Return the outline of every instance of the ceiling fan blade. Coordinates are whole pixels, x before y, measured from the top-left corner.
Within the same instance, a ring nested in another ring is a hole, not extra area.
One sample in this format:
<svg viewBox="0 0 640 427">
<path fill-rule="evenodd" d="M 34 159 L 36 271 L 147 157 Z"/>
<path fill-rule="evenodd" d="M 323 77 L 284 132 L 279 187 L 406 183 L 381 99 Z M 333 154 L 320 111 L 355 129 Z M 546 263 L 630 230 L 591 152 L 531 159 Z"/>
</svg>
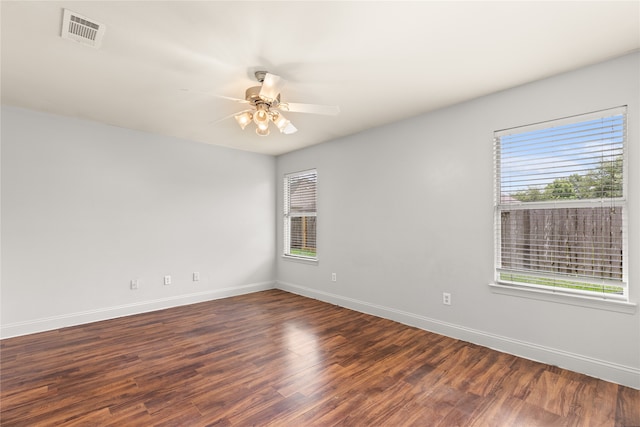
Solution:
<svg viewBox="0 0 640 427">
<path fill-rule="evenodd" d="M 282 130 L 282 133 L 288 135 L 293 134 L 297 132 L 297 128 L 291 123 L 289 122 L 286 127 Z"/>
<path fill-rule="evenodd" d="M 247 103 L 250 102 L 244 99 L 243 99 L 232 97 L 225 96 L 223 95 L 213 94 L 209 91 L 206 91 L 194 89 L 180 88 L 179 90 L 181 91 L 188 92 L 205 94 L 209 96 L 212 96 L 217 98 L 224 99 L 240 103 Z"/>
<path fill-rule="evenodd" d="M 286 84 L 286 80 L 285 80 L 279 76 L 273 74 L 267 73 L 264 78 L 261 89 L 259 94 L 261 98 L 268 100 L 276 100 L 281 90 L 284 86 Z"/>
<path fill-rule="evenodd" d="M 231 97 L 221 95 L 213 94 L 213 96 L 219 98 L 229 100 L 240 103 L 249 103 L 249 101 L 242 99 Z"/>
<path fill-rule="evenodd" d="M 272 114 L 271 119 L 282 134 L 292 134 L 297 132 L 297 128 L 280 112 L 278 110 L 277 114 Z"/>
<path fill-rule="evenodd" d="M 248 109 L 240 111 L 239 111 L 219 119 L 209 122 L 210 123 L 218 123 L 228 119 L 234 117 L 243 113 L 248 112 L 255 111 L 252 109 Z"/>
<path fill-rule="evenodd" d="M 278 108 L 287 111 L 293 112 L 306 113 L 328 115 L 335 115 L 339 114 L 340 110 L 338 106 L 320 105 L 313 104 L 295 103 L 287 103 L 281 103 Z"/>
</svg>

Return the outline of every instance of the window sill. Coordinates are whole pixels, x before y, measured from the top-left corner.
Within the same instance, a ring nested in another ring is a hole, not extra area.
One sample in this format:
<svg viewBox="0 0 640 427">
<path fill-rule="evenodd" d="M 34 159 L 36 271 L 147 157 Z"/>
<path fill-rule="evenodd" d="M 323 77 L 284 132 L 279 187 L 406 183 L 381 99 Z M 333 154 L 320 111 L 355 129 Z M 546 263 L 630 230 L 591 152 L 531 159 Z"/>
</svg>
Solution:
<svg viewBox="0 0 640 427">
<path fill-rule="evenodd" d="M 523 287 L 522 288 L 496 283 L 490 283 L 489 285 L 493 293 L 552 302 L 611 311 L 616 312 L 630 314 L 635 314 L 637 308 L 637 304 L 632 302 L 620 301 L 594 297 L 578 295 L 573 295 L 549 291 Z"/>
<path fill-rule="evenodd" d="M 318 265 L 318 259 L 316 258 L 300 257 L 288 255 L 282 255 L 282 259 L 289 261 L 303 263 L 303 264 Z"/>
</svg>

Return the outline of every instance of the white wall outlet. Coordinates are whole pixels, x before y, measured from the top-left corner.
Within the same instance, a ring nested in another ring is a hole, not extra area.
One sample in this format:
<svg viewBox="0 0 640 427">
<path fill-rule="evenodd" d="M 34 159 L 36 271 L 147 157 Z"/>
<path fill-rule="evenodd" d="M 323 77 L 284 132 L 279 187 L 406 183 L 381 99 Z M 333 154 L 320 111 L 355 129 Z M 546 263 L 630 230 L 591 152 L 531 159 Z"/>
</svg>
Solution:
<svg viewBox="0 0 640 427">
<path fill-rule="evenodd" d="M 195 281 L 199 281 L 200 280 L 200 276 L 199 272 L 193 272 L 193 279 L 191 280 Z"/>
<path fill-rule="evenodd" d="M 171 277 L 170 275 L 166 275 L 165 277 L 164 275 L 164 285 L 170 285 L 171 283 Z"/>
<path fill-rule="evenodd" d="M 137 279 L 132 279 L 130 283 L 130 289 L 133 290 L 137 290 L 139 287 L 139 280 Z"/>
<path fill-rule="evenodd" d="M 442 297 L 442 301 L 444 305 L 451 305 L 451 294 L 449 293 L 443 292 Z"/>
<path fill-rule="evenodd" d="M 331 276 L 331 280 L 332 282 L 336 282 L 337 281 L 337 277 L 336 273 L 332 273 Z"/>
</svg>

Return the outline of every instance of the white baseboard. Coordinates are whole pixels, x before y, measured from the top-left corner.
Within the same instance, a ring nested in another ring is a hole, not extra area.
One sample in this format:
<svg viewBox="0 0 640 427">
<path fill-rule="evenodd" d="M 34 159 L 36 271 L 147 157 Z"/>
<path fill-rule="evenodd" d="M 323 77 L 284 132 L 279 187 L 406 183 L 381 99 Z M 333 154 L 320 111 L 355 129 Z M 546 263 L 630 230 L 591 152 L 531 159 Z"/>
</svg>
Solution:
<svg viewBox="0 0 640 427">
<path fill-rule="evenodd" d="M 269 281 L 205 291 L 140 302 L 73 313 L 21 322 L 0 325 L 0 338 L 7 338 L 51 330 L 115 318 L 201 302 L 267 290 L 274 288 L 275 282 Z"/>
<path fill-rule="evenodd" d="M 453 324 L 411 313 L 309 288 L 295 284 L 278 281 L 275 288 L 330 303 L 361 312 L 392 320 L 425 330 L 490 348 L 506 353 L 570 370 L 640 390 L 640 369 L 622 365 L 532 343 L 493 334 Z"/>
</svg>

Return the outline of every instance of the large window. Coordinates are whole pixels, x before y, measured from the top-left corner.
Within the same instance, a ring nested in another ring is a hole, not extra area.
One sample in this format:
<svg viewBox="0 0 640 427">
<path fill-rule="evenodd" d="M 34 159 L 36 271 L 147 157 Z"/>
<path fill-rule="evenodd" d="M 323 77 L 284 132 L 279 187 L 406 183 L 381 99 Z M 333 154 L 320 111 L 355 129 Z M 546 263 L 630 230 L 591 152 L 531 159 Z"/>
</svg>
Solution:
<svg viewBox="0 0 640 427">
<path fill-rule="evenodd" d="M 572 294 L 579 294 L 613 299 L 628 300 L 627 281 L 627 249 L 625 167 L 626 109 L 622 107 L 534 125 L 495 132 L 494 148 L 496 195 L 495 199 L 496 279 L 500 284 Z"/>
<path fill-rule="evenodd" d="M 312 259 L 317 259 L 316 242 L 316 198 L 317 176 L 316 169 L 286 175 L 284 179 L 284 256 Z"/>
</svg>

